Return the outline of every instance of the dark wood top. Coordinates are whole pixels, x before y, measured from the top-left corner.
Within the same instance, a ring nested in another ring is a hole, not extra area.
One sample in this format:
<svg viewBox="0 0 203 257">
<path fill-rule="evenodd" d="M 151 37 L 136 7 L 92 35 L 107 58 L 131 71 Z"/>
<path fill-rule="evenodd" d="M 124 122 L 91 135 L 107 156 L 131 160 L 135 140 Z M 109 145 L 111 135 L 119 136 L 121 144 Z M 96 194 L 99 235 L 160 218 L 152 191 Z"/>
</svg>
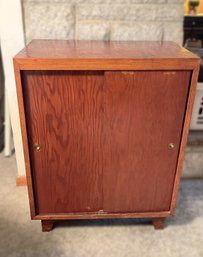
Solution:
<svg viewBox="0 0 203 257">
<path fill-rule="evenodd" d="M 111 42 L 103 41 L 80 41 L 58 40 L 33 40 L 21 51 L 13 59 L 20 64 L 22 69 L 27 69 L 31 68 L 35 69 L 37 63 L 38 67 L 42 65 L 46 65 L 46 69 L 54 69 L 53 66 L 60 65 L 70 65 L 72 70 L 75 66 L 76 69 L 93 69 L 93 65 L 97 69 L 104 69 L 108 68 L 117 69 L 133 69 L 137 68 L 141 70 L 141 66 L 149 64 L 152 66 L 156 63 L 162 60 L 165 61 L 165 65 L 174 64 L 174 60 L 177 66 L 177 61 L 182 63 L 191 62 L 196 62 L 199 58 L 194 54 L 173 42 L 165 41 L 162 42 L 158 41 L 109 41 Z"/>
</svg>

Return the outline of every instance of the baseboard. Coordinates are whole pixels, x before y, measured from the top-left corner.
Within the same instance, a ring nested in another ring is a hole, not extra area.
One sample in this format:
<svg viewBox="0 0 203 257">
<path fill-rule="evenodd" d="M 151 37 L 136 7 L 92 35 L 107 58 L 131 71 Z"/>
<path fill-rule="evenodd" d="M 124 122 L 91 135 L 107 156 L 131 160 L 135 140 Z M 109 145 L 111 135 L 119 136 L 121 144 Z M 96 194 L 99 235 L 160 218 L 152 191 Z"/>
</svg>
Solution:
<svg viewBox="0 0 203 257">
<path fill-rule="evenodd" d="M 27 186 L 27 183 L 26 176 L 17 176 L 16 181 L 16 186 Z"/>
</svg>

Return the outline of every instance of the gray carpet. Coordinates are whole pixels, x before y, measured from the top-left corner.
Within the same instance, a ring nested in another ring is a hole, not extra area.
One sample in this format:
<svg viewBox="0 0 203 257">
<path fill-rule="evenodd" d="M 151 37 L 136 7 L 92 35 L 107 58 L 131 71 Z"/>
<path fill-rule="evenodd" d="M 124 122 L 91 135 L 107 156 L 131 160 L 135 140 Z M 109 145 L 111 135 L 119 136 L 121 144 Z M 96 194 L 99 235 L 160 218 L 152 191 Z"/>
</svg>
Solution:
<svg viewBox="0 0 203 257">
<path fill-rule="evenodd" d="M 174 217 L 167 221 L 167 227 L 161 231 L 155 231 L 148 221 L 143 224 L 138 223 L 136 219 L 120 220 L 80 221 L 75 221 L 61 222 L 51 233 L 41 233 L 40 221 L 31 221 L 29 217 L 28 201 L 26 188 L 16 188 L 15 184 L 16 170 L 16 165 L 14 156 L 10 158 L 5 158 L 0 153 L 0 171 L 1 175 L 0 186 L 0 257 L 84 257 L 88 256 L 93 257 L 102 257 L 107 256 L 114 257 L 149 257 L 203 257 L 203 180 L 188 180 L 182 181 L 178 202 L 176 214 Z"/>
</svg>

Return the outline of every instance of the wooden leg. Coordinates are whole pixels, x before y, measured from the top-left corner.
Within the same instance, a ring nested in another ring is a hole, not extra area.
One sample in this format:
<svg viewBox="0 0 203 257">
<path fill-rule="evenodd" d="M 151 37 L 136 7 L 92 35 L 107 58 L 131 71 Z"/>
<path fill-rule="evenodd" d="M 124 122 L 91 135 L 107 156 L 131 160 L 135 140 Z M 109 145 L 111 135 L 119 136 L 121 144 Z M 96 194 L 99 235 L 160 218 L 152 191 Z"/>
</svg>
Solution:
<svg viewBox="0 0 203 257">
<path fill-rule="evenodd" d="M 154 229 L 163 229 L 165 225 L 164 223 L 165 219 L 166 218 L 155 218 L 151 221 L 153 222 Z"/>
<path fill-rule="evenodd" d="M 54 221 L 52 220 L 42 220 L 41 222 L 42 228 L 42 232 L 49 232 L 53 229 Z"/>
</svg>

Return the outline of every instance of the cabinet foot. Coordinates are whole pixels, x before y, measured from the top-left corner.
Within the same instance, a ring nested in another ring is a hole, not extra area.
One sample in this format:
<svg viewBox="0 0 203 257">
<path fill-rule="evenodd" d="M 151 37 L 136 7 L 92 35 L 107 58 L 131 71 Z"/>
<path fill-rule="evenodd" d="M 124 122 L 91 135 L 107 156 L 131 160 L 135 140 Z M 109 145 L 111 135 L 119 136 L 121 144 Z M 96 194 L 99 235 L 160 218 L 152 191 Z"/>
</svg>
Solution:
<svg viewBox="0 0 203 257">
<path fill-rule="evenodd" d="M 154 218 L 152 221 L 154 228 L 155 229 L 163 229 L 165 226 L 164 221 L 165 223 L 165 218 Z"/>
<path fill-rule="evenodd" d="M 52 220 L 42 220 L 41 222 L 42 228 L 42 232 L 49 232 L 53 229 L 54 221 Z"/>
</svg>

